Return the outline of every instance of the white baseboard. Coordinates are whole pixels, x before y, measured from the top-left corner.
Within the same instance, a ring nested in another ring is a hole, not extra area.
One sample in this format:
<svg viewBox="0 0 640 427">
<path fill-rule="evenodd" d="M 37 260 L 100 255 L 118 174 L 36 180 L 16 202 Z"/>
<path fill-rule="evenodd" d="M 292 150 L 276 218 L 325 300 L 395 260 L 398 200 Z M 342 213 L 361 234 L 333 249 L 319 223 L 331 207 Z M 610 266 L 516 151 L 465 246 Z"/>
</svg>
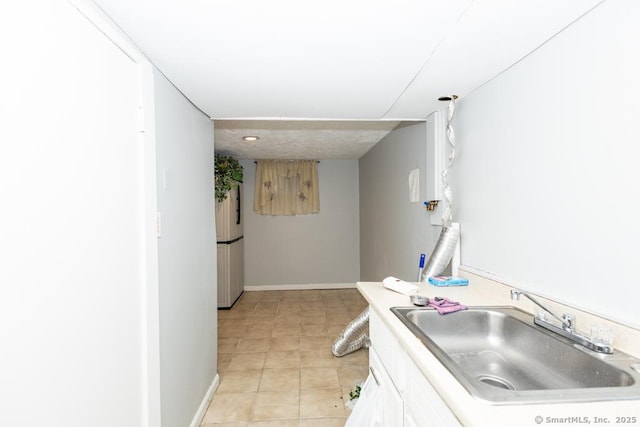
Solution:
<svg viewBox="0 0 640 427">
<path fill-rule="evenodd" d="M 218 374 L 216 374 L 201 403 L 194 417 L 191 422 L 189 427 L 199 427 L 203 419 L 207 409 L 212 399 L 214 394 L 218 387 L 220 379 Z"/>
<path fill-rule="evenodd" d="M 356 288 L 356 283 L 336 283 L 314 284 L 290 284 L 268 285 L 244 285 L 244 291 L 250 292 L 255 291 L 294 290 L 316 290 L 339 289 L 345 289 Z"/>
</svg>

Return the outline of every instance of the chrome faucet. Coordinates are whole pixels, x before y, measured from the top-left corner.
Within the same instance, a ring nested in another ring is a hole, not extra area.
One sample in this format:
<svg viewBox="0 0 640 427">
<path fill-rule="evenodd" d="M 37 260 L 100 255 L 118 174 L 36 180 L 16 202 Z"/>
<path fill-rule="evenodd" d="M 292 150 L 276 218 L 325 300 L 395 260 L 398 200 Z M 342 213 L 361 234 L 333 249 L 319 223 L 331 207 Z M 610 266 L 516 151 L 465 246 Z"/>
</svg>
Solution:
<svg viewBox="0 0 640 427">
<path fill-rule="evenodd" d="M 543 314 L 536 315 L 534 318 L 534 324 L 544 328 L 571 340 L 576 343 L 581 345 L 591 350 L 602 353 L 613 354 L 613 348 L 610 343 L 604 342 L 593 337 L 589 337 L 582 335 L 575 330 L 575 316 L 570 315 L 565 313 L 560 317 L 554 313 L 548 308 L 543 305 L 526 292 L 516 289 L 511 289 L 511 299 L 517 301 L 522 294 L 547 313 L 560 322 L 561 328 L 546 320 Z"/>
</svg>

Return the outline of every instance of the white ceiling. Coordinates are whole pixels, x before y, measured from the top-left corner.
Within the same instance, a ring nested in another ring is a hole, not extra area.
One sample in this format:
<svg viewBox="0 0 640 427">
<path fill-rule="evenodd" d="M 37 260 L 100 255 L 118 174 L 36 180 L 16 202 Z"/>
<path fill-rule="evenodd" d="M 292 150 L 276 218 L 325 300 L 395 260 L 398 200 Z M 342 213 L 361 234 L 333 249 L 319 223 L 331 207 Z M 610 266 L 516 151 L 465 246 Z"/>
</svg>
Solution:
<svg viewBox="0 0 640 427">
<path fill-rule="evenodd" d="M 206 1 L 202 0 L 95 0 L 169 79 L 199 108 L 216 121 L 216 147 L 243 158 L 262 158 L 266 155 L 281 158 L 360 158 L 371 146 L 370 137 L 385 136 L 379 121 L 424 120 L 431 112 L 446 107 L 436 99 L 443 95 L 456 94 L 462 98 L 524 57 L 603 0 L 325 0 L 321 1 L 263 0 Z M 264 133 L 259 143 L 240 145 L 239 137 L 262 129 Z M 338 125 L 339 121 L 364 121 L 359 124 Z"/>
</svg>

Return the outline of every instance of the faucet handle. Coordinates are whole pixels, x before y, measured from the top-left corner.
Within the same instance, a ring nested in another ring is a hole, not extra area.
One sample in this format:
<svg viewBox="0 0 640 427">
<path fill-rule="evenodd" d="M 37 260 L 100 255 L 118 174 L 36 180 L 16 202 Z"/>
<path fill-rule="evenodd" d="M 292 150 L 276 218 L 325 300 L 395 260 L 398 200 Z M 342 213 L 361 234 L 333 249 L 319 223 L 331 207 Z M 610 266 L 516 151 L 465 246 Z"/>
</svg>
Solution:
<svg viewBox="0 0 640 427">
<path fill-rule="evenodd" d="M 613 344 L 613 335 L 611 329 L 602 326 L 594 325 L 591 329 L 591 338 L 594 343 L 603 345 L 612 346 Z"/>
<path fill-rule="evenodd" d="M 575 317 L 576 316 L 565 313 L 562 316 L 563 322 L 564 320 L 563 327 L 563 328 L 569 332 L 572 332 L 575 328 Z"/>
<path fill-rule="evenodd" d="M 543 321 L 547 321 L 547 313 L 545 310 L 539 309 L 536 311 L 535 318 L 536 318 Z"/>
</svg>

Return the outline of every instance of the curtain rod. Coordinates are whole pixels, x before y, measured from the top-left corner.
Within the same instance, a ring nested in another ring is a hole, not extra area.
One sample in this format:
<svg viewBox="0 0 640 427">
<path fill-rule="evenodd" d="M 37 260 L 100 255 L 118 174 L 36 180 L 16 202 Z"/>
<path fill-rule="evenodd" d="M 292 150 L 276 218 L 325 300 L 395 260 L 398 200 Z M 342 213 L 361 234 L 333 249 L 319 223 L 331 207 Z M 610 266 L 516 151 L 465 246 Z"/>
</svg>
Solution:
<svg viewBox="0 0 640 427">
<path fill-rule="evenodd" d="M 316 163 L 320 163 L 319 159 L 318 161 L 317 159 Z M 259 162 L 255 161 L 253 162 L 257 164 Z M 286 160 L 289 161 L 297 161 L 295 160 Z"/>
</svg>

